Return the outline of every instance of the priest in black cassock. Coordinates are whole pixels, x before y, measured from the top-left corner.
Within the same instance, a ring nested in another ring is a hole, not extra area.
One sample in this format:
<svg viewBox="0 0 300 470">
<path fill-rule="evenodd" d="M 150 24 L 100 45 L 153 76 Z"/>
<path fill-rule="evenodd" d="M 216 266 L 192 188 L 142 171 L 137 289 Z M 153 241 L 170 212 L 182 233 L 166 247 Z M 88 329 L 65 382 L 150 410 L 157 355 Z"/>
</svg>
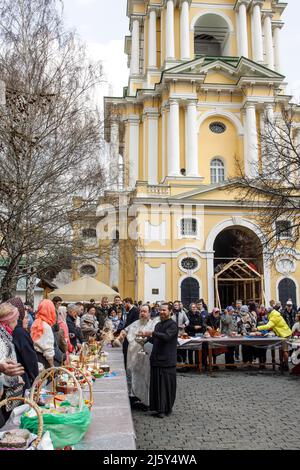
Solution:
<svg viewBox="0 0 300 470">
<path fill-rule="evenodd" d="M 169 304 L 165 303 L 160 306 L 160 321 L 156 326 L 153 332 L 147 332 L 141 333 L 141 336 L 148 337 L 153 346 L 152 352 L 150 358 L 151 371 L 150 372 L 150 409 L 157 417 L 162 418 L 171 414 L 176 396 L 176 374 L 177 352 L 178 326 L 171 318 L 172 313 Z"/>
</svg>

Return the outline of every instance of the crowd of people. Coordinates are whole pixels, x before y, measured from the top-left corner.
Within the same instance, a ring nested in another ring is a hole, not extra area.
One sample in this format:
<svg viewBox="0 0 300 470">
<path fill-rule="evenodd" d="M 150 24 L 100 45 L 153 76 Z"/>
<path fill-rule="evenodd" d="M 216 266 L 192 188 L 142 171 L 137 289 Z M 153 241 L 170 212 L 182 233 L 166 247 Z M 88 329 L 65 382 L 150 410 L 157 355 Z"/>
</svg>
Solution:
<svg viewBox="0 0 300 470">
<path fill-rule="evenodd" d="M 240 299 L 223 311 L 216 307 L 209 313 L 204 299 L 190 304 L 188 311 L 180 301 L 157 303 L 153 305 L 149 303 L 135 302 L 129 297 L 123 299 L 117 294 L 111 304 L 105 296 L 97 304 L 92 298 L 88 304 L 79 302 L 65 305 L 60 297 L 55 297 L 51 300 L 45 299 L 39 305 L 36 312 L 29 306 L 25 306 L 19 297 L 0 304 L 0 397 L 20 396 L 29 389 L 41 369 L 60 365 L 67 362 L 70 354 L 79 352 L 83 344 L 91 337 L 109 342 L 114 346 L 123 348 L 130 400 L 133 406 L 140 405 L 146 410 L 150 409 L 159 418 L 170 414 L 176 397 L 176 368 L 179 362 L 190 365 L 197 364 L 198 356 L 195 352 L 178 349 L 178 337 L 202 335 L 206 337 L 222 334 L 231 336 L 238 335 L 248 335 L 257 331 L 272 331 L 274 335 L 284 338 L 300 335 L 300 312 L 289 299 L 283 309 L 279 302 L 271 301 L 269 307 L 257 306 L 254 301 L 244 305 Z M 213 357 L 214 368 L 218 368 L 216 359 L 218 354 L 225 353 L 225 361 L 228 368 L 234 368 L 236 362 L 241 360 L 247 368 L 257 361 L 263 369 L 266 362 L 266 350 L 249 346 L 241 346 L 241 352 L 239 347 L 230 347 L 225 350 L 214 350 Z M 19 402 L 10 402 L 0 413 L 0 428 L 6 422 L 12 410 Z M 289 357 L 288 346 L 283 346 L 284 368 L 289 370 Z M 207 349 L 203 345 L 202 365 L 207 368 Z"/>
</svg>

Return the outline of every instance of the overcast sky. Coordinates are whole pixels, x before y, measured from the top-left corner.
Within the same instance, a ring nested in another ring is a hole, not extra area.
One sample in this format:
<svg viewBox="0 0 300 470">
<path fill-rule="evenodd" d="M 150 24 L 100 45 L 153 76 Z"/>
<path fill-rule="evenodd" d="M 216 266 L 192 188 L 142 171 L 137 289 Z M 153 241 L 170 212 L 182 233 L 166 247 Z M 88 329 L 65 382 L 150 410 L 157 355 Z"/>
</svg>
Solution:
<svg viewBox="0 0 300 470">
<path fill-rule="evenodd" d="M 64 0 L 66 21 L 68 26 L 77 30 L 81 37 L 88 45 L 91 56 L 97 60 L 101 60 L 106 74 L 107 85 L 103 90 L 103 94 L 112 94 L 116 96 L 122 95 L 123 87 L 127 85 L 128 70 L 127 65 L 127 57 L 124 53 L 124 38 L 128 33 L 129 20 L 126 16 L 126 8 L 127 0 Z M 285 25 L 281 33 L 282 37 L 281 51 L 283 71 L 287 78 L 288 84 L 287 92 L 293 94 L 300 101 L 300 62 L 299 58 L 300 38 L 299 20 L 300 16 L 300 0 L 286 0 L 288 5 L 284 14 Z M 111 84 L 110 90 L 107 84 Z"/>
</svg>

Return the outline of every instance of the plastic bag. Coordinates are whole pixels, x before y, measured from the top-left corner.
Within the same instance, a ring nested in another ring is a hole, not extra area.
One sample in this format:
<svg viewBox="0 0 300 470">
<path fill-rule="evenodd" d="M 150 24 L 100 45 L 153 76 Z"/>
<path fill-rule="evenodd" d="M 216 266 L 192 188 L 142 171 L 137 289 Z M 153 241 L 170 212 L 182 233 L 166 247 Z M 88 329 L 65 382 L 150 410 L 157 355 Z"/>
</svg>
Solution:
<svg viewBox="0 0 300 470">
<path fill-rule="evenodd" d="M 91 416 L 88 408 L 85 404 L 80 412 L 79 410 L 71 414 L 59 414 L 55 415 L 49 414 L 43 414 L 44 432 L 49 431 L 54 448 L 61 448 L 74 445 L 81 441 L 87 431 L 91 421 Z M 38 427 L 38 421 L 37 416 L 29 417 L 24 414 L 21 419 L 21 428 L 26 429 L 37 435 Z M 63 402 L 60 406 L 70 406 Z"/>
<path fill-rule="evenodd" d="M 35 446 L 31 445 L 27 450 L 36 450 L 40 451 L 49 450 L 54 450 L 53 443 L 52 443 L 49 431 L 47 431 L 43 436 L 37 447 L 37 449 Z M 35 438 L 38 436 L 34 436 Z"/>
</svg>

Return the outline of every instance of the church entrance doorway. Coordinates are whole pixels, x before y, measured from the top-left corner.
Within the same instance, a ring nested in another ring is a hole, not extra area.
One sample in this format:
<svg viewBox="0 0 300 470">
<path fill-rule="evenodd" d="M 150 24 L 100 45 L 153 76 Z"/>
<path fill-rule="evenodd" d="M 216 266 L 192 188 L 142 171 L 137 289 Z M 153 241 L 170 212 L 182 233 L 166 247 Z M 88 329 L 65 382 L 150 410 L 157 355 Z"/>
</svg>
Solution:
<svg viewBox="0 0 300 470">
<path fill-rule="evenodd" d="M 215 299 L 219 301 L 221 307 L 224 308 L 235 303 L 239 299 L 246 303 L 252 300 L 258 303 L 264 299 L 263 268 L 263 259 L 261 242 L 255 233 L 244 227 L 235 226 L 223 230 L 216 238 L 214 244 L 214 264 L 215 286 Z M 226 268 L 229 263 L 239 260 L 240 258 L 243 263 L 232 263 L 230 270 L 230 275 Z M 225 269 L 226 276 L 218 276 L 218 284 L 215 277 Z M 258 282 L 260 275 L 263 281 Z"/>
<path fill-rule="evenodd" d="M 190 303 L 195 302 L 200 299 L 200 290 L 199 283 L 195 278 L 189 277 L 185 279 L 184 279 L 181 284 L 181 300 L 185 308 L 189 308 Z"/>
</svg>

